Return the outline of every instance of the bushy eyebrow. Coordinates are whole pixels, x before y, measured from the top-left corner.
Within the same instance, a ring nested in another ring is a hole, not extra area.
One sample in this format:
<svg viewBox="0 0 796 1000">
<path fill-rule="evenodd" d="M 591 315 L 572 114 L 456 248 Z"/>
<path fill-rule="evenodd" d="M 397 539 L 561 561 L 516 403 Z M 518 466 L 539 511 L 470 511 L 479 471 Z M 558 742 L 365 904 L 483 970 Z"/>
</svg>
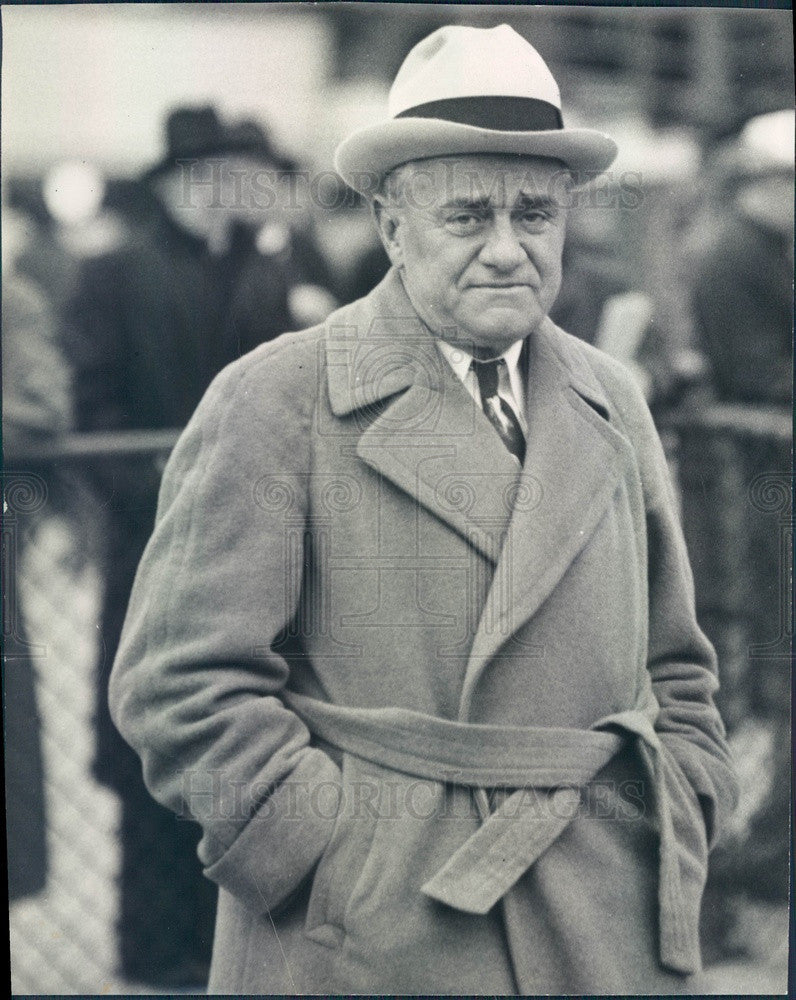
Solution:
<svg viewBox="0 0 796 1000">
<path fill-rule="evenodd" d="M 485 211 L 494 207 L 490 197 L 475 198 L 464 196 L 450 199 L 439 206 L 442 211 L 455 210 Z M 557 201 L 552 197 L 535 193 L 521 192 L 514 207 L 524 210 L 531 208 L 536 209 L 546 209 L 553 210 L 560 207 Z"/>
<path fill-rule="evenodd" d="M 531 194 L 522 191 L 517 203 L 519 207 L 525 209 L 529 208 L 540 209 L 547 209 L 551 210 L 559 208 L 560 206 L 556 199 L 548 195 Z"/>
<path fill-rule="evenodd" d="M 459 197 L 453 198 L 443 203 L 440 208 L 444 210 L 457 209 L 478 210 L 482 210 L 490 207 L 490 199 L 486 197 L 482 198 Z"/>
</svg>

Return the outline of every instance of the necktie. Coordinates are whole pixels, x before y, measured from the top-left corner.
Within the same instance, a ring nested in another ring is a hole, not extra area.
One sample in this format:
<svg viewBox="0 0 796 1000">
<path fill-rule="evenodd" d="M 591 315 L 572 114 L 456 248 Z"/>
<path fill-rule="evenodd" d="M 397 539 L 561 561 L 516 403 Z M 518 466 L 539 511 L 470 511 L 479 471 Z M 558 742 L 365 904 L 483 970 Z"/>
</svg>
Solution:
<svg viewBox="0 0 796 1000">
<path fill-rule="evenodd" d="M 490 421 L 508 450 L 518 459 L 521 466 L 524 462 L 525 450 L 525 440 L 517 418 L 511 407 L 505 403 L 498 394 L 498 366 L 502 359 L 495 359 L 487 361 L 473 361 L 473 366 L 478 382 L 484 413 Z"/>
</svg>

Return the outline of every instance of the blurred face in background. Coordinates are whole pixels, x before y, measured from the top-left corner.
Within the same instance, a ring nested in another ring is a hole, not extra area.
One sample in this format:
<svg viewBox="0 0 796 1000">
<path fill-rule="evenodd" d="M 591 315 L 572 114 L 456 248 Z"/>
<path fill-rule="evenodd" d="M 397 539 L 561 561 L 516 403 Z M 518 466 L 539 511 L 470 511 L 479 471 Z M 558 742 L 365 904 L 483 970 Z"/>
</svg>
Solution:
<svg viewBox="0 0 796 1000">
<path fill-rule="evenodd" d="M 532 333 L 550 310 L 559 289 L 568 196 L 572 182 L 560 162 L 546 159 L 508 156 L 470 156 L 416 161 L 392 171 L 374 205 L 380 232 L 391 261 L 398 268 L 412 304 L 431 331 L 445 340 L 464 341 L 486 355 L 498 353 Z"/>
<path fill-rule="evenodd" d="M 188 231 L 207 239 L 212 244 L 224 244 L 233 225 L 243 226 L 253 233 L 274 218 L 283 199 L 281 193 L 282 181 L 274 165 L 246 156 L 235 154 L 220 154 L 209 158 L 179 164 L 156 182 L 156 193 L 169 214 Z"/>
</svg>

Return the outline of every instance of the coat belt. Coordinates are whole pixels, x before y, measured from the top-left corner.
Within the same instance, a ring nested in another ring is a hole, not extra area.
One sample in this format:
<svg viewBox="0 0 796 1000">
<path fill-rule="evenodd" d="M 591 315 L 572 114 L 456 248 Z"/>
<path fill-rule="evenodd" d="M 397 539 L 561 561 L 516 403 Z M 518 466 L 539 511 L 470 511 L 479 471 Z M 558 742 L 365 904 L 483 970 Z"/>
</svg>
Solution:
<svg viewBox="0 0 796 1000">
<path fill-rule="evenodd" d="M 690 974 L 699 967 L 699 957 L 689 943 L 678 852 L 668 797 L 663 781 L 662 744 L 653 724 L 659 709 L 650 689 L 638 707 L 604 717 L 587 730 L 556 727 L 519 727 L 456 722 L 401 708 L 362 709 L 335 705 L 284 690 L 283 700 L 305 723 L 313 735 L 342 750 L 397 772 L 474 789 L 483 823 L 422 887 L 423 893 L 462 912 L 486 914 L 561 834 L 578 813 L 581 791 L 623 747 L 634 741 L 652 786 L 659 837 L 659 944 L 661 964 L 676 971 Z M 485 788 L 517 788 L 491 813 Z M 528 796 L 529 789 L 547 789 L 545 796 Z"/>
</svg>

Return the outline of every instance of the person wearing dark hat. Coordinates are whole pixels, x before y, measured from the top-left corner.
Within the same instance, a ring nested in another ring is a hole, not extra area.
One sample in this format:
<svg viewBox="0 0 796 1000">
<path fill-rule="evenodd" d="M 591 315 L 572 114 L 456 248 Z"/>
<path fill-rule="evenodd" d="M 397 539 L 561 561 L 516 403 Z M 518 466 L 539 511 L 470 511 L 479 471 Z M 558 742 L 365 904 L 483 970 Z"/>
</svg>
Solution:
<svg viewBox="0 0 796 1000">
<path fill-rule="evenodd" d="M 493 29 L 445 26 L 410 51 L 392 87 L 389 120 L 353 134 L 337 149 L 341 177 L 370 197 L 392 270 L 375 290 L 314 328 L 278 338 L 224 370 L 206 394 L 166 467 L 156 529 L 142 559 L 111 681 L 110 709 L 121 732 L 142 757 L 148 787 L 163 804 L 201 823 L 204 873 L 221 888 L 209 991 L 219 993 L 533 994 L 694 992 L 700 961 L 698 918 L 708 853 L 735 798 L 734 774 L 712 697 L 717 685 L 713 651 L 695 622 L 691 579 L 664 456 L 643 398 L 622 366 L 555 327 L 546 316 L 557 293 L 566 214 L 576 181 L 610 166 L 616 145 L 601 132 L 563 127 L 558 86 L 537 51 L 506 25 Z"/>
<path fill-rule="evenodd" d="M 254 180 L 275 187 L 292 164 L 274 150 L 263 130 L 254 122 L 225 124 L 211 107 L 175 108 L 166 121 L 167 152 L 141 179 L 148 206 L 124 247 L 86 262 L 66 317 L 63 342 L 74 371 L 76 425 L 83 431 L 177 428 L 184 426 L 215 374 L 236 358 L 301 321 L 291 309 L 291 294 L 303 281 L 317 280 L 307 255 L 282 221 L 265 212 L 253 195 Z M 98 686 L 96 776 L 117 791 L 122 801 L 121 907 L 119 921 L 121 973 L 134 981 L 163 986 L 202 985 L 207 977 L 215 906 L 214 892 L 203 878 L 196 854 L 197 825 L 176 819 L 152 799 L 142 783 L 140 762 L 120 737 L 107 714 L 107 684 L 136 567 L 153 524 L 161 469 L 154 462 L 122 458 L 98 463 L 90 476 L 107 515 L 105 596 L 102 612 Z M 280 239 L 263 242 L 263 230 L 276 231 Z"/>
</svg>

